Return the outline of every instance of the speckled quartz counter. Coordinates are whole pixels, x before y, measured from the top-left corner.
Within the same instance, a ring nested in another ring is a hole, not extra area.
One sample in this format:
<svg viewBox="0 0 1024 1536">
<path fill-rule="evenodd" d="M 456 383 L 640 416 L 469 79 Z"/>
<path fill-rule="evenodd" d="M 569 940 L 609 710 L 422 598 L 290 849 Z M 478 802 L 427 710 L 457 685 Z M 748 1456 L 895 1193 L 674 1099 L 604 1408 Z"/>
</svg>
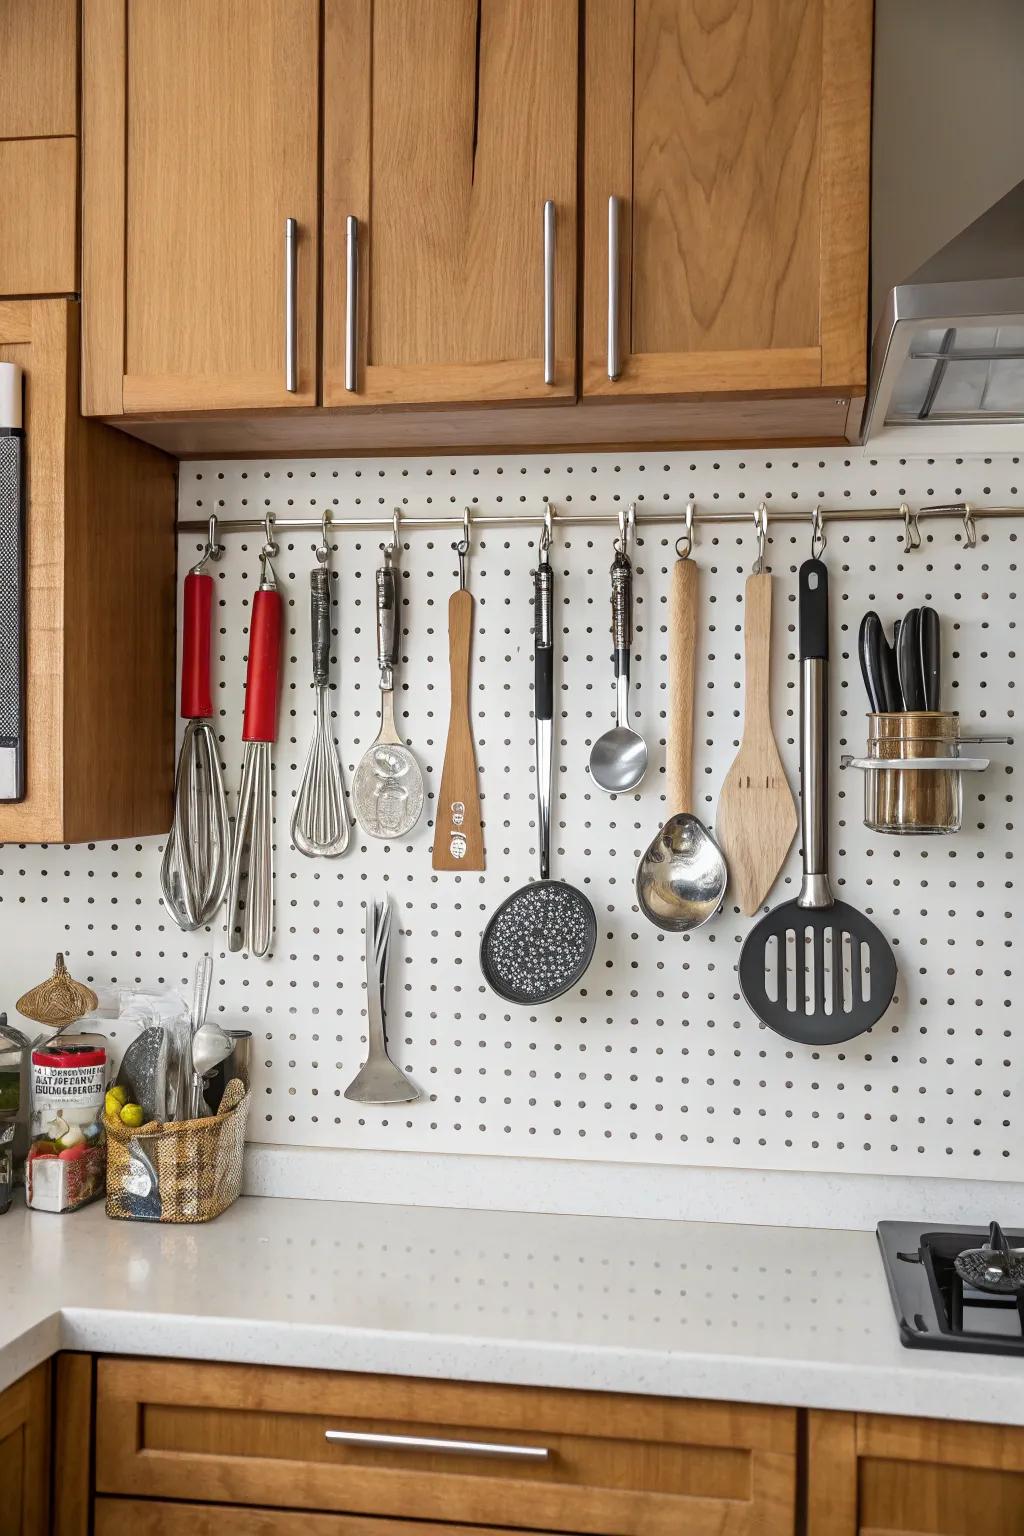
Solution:
<svg viewBox="0 0 1024 1536">
<path fill-rule="evenodd" d="M 209 1227 L 178 1228 L 108 1221 L 100 1204 L 66 1217 L 32 1213 L 18 1206 L 0 1220 L 0 1389 L 59 1348 L 811 1406 L 1024 1424 L 1024 1369 L 1018 1359 L 908 1351 L 901 1346 L 873 1234 L 851 1232 L 245 1198 Z"/>
</svg>

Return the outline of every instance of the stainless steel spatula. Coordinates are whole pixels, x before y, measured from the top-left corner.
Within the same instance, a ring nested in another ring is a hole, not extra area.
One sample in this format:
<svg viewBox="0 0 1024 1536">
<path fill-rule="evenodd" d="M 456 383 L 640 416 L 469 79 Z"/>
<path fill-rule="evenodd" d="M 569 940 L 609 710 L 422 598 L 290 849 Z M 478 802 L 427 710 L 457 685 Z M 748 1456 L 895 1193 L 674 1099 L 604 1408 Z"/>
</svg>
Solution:
<svg viewBox="0 0 1024 1536">
<path fill-rule="evenodd" d="M 828 633 L 827 569 L 821 561 L 812 558 L 799 567 L 799 631 L 801 726 L 800 747 L 803 881 L 799 897 L 767 913 L 748 934 L 739 958 L 739 982 L 744 998 L 762 1023 L 789 1040 L 810 1045 L 838 1044 L 868 1030 L 882 1017 L 893 999 L 897 973 L 892 948 L 874 924 L 854 908 L 832 896 L 827 869 Z"/>
</svg>

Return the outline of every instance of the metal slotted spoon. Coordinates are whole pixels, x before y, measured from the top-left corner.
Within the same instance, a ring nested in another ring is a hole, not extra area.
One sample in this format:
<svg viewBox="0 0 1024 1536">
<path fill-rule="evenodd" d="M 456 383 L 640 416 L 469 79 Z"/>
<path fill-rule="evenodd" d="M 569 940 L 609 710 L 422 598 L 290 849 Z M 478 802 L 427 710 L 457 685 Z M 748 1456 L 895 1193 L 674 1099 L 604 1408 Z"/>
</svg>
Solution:
<svg viewBox="0 0 1024 1536">
<path fill-rule="evenodd" d="M 316 552 L 317 565 L 310 571 L 310 604 L 313 681 L 316 697 L 314 733 L 291 817 L 290 830 L 294 846 L 307 857 L 330 857 L 344 852 L 349 843 L 351 830 L 341 765 L 331 730 L 329 702 L 331 611 L 327 518 L 325 513 L 321 543 Z"/>
</svg>

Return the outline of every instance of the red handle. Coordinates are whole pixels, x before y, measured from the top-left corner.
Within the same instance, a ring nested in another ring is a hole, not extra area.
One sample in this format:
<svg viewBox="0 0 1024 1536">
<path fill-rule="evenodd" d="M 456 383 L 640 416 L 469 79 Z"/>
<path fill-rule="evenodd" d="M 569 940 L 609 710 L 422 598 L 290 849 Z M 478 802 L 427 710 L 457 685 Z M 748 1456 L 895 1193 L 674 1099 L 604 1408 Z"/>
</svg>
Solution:
<svg viewBox="0 0 1024 1536">
<path fill-rule="evenodd" d="M 274 742 L 276 738 L 282 616 L 281 594 L 275 590 L 258 590 L 253 596 L 243 728 L 243 742 Z"/>
<path fill-rule="evenodd" d="M 207 574 L 189 572 L 184 581 L 181 693 L 181 716 L 185 719 L 209 719 L 213 716 L 211 686 L 211 625 L 213 578 Z"/>
</svg>

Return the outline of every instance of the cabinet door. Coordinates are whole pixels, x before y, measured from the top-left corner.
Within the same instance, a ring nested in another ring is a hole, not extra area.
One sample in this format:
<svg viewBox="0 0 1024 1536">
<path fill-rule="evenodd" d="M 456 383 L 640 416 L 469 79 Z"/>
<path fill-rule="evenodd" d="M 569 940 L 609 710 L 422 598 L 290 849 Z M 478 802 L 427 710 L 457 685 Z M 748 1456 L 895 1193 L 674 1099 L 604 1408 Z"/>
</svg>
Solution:
<svg viewBox="0 0 1024 1536">
<path fill-rule="evenodd" d="M 316 389 L 316 302 L 319 8 L 317 0 L 83 0 L 83 290 L 85 315 L 83 409 L 94 414 L 312 405 Z M 286 220 L 296 220 L 294 306 L 287 301 Z M 289 323 L 294 327 L 295 378 L 286 379 Z"/>
<path fill-rule="evenodd" d="M 589 0 L 586 37 L 584 393 L 592 397 L 767 392 L 862 392 L 866 370 L 871 0 L 661 0 Z"/>
<path fill-rule="evenodd" d="M 49 1524 L 48 1480 L 49 1474 L 49 1366 L 42 1364 L 0 1395 L 0 1489 L 2 1493 L 2 1516 L 0 1520 L 5 1536 L 47 1536 Z"/>
<path fill-rule="evenodd" d="M 539 400 L 573 396 L 575 388 L 576 198 L 578 0 L 326 0 L 324 103 L 323 398 L 326 405 Z M 554 363 L 545 382 L 545 279 L 544 204 L 555 203 L 548 298 Z M 347 226 L 356 220 L 355 288 L 351 279 Z"/>
</svg>

